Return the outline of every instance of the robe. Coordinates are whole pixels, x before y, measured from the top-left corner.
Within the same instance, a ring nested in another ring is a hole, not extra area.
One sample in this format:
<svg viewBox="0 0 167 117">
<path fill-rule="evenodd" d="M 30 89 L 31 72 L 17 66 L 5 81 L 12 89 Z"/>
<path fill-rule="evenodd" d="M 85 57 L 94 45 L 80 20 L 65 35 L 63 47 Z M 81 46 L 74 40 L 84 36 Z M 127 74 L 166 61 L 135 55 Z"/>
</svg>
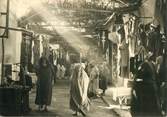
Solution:
<svg viewBox="0 0 167 117">
<path fill-rule="evenodd" d="M 157 77 L 157 76 L 154 64 L 152 62 L 148 61 L 146 62 L 145 62 L 140 66 L 134 82 L 132 90 L 131 108 L 131 111 L 132 117 L 148 117 L 155 116 L 159 117 L 161 116 L 161 112 L 160 101 L 158 93 Z"/>
<path fill-rule="evenodd" d="M 95 67 L 93 67 L 90 73 L 90 77 L 89 90 L 90 93 L 96 94 L 97 90 L 98 88 L 99 90 L 99 70 L 96 65 Z"/>
<path fill-rule="evenodd" d="M 37 75 L 38 79 L 37 80 L 37 84 L 36 95 L 35 104 L 40 105 L 49 105 L 51 104 L 52 92 L 52 83 L 53 73 L 52 69 L 50 65 L 49 65 L 45 67 L 39 66 L 39 67 L 37 71 Z"/>
<path fill-rule="evenodd" d="M 70 109 L 73 109 L 71 110 L 76 111 L 81 112 L 81 111 L 85 113 L 85 111 L 89 111 L 89 106 L 90 104 L 87 94 L 89 82 L 89 79 L 86 73 L 83 68 L 79 65 L 75 66 L 75 67 L 71 77 L 71 81 L 70 94 Z"/>
<path fill-rule="evenodd" d="M 98 69 L 100 70 L 99 77 L 99 88 L 103 90 L 104 91 L 107 89 L 109 76 L 109 69 L 106 64 L 102 64 L 100 68 Z"/>
</svg>

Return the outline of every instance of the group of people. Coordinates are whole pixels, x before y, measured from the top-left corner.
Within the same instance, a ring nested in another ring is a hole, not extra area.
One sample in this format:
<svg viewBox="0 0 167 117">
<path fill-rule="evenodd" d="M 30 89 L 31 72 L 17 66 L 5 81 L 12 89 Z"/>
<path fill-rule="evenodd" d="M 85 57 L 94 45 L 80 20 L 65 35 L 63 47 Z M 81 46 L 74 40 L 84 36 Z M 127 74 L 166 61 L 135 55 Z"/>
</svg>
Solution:
<svg viewBox="0 0 167 117">
<path fill-rule="evenodd" d="M 91 97 L 96 97 L 96 93 L 97 94 L 99 90 L 97 89 L 101 89 L 102 90 L 102 94 L 105 95 L 105 92 L 107 88 L 108 82 L 108 80 L 110 76 L 109 72 L 110 74 L 110 72 L 106 62 L 102 62 L 104 63 L 98 63 L 100 64 L 94 63 L 89 63 L 86 68 L 86 71 L 90 79 L 89 89 L 88 93 L 90 98 Z"/>
<path fill-rule="evenodd" d="M 71 70 L 70 77 L 70 109 L 72 109 L 75 113 L 72 115 L 78 115 L 76 114 L 80 113 L 84 116 L 86 116 L 86 112 L 89 111 L 90 102 L 89 98 L 92 97 L 97 96 L 99 89 L 102 89 L 101 94 L 104 94 L 106 89 L 107 89 L 108 69 L 106 63 L 104 63 L 100 65 L 95 64 L 75 63 L 72 68 Z M 52 94 L 52 83 L 54 80 L 55 76 L 56 76 L 54 67 L 49 61 L 46 57 L 41 57 L 39 61 L 39 64 L 36 70 L 37 77 L 37 81 L 36 86 L 37 86 L 36 90 L 36 94 L 35 105 L 36 103 L 39 107 L 39 111 L 48 111 L 48 110 L 47 106 L 51 104 Z"/>
<path fill-rule="evenodd" d="M 57 79 L 61 79 L 65 78 L 66 69 L 64 65 L 63 64 L 59 65 L 61 64 L 57 64 L 57 70 L 56 75 Z"/>
<path fill-rule="evenodd" d="M 132 89 L 131 109 L 131 113 L 133 117 L 137 117 L 142 116 L 142 117 L 149 116 L 162 116 L 166 114 L 167 110 L 167 91 L 166 93 L 167 87 L 167 59 L 167 54 L 165 53 L 161 56 L 157 57 L 156 61 L 154 60 L 152 56 L 153 54 L 149 53 L 146 59 L 139 67 L 135 77 L 134 82 Z"/>
<path fill-rule="evenodd" d="M 70 97 L 70 107 L 74 112 L 73 116 L 74 115 L 78 116 L 78 113 L 80 113 L 84 116 L 85 116 L 87 111 L 89 111 L 90 105 L 90 98 L 94 97 L 98 97 L 98 95 L 105 94 L 105 90 L 107 89 L 107 81 L 109 73 L 108 71 L 109 71 L 105 63 L 99 65 L 90 63 L 91 64 L 78 63 L 74 65 L 73 64 L 73 68 L 71 76 L 71 80 Z M 101 90 L 103 91 L 100 91 Z"/>
<path fill-rule="evenodd" d="M 135 76 L 133 85 L 132 90 L 131 109 L 131 113 L 133 117 L 138 116 L 161 116 L 167 112 L 167 91 L 166 93 L 167 85 L 167 55 L 166 52 L 163 56 L 157 57 L 155 62 L 151 55 L 148 55 L 144 62 L 140 65 Z M 90 64 L 80 63 L 76 63 L 72 66 L 70 80 L 70 109 L 74 111 L 74 115 L 78 115 L 79 112 L 85 117 L 88 110 L 89 112 L 90 105 L 90 101 L 91 97 L 98 97 L 99 94 L 104 95 L 107 88 L 108 79 L 109 75 L 109 69 L 104 61 L 102 64 L 96 64 L 88 63 Z M 39 105 L 39 111 L 48 111 L 47 106 L 51 104 L 52 92 L 52 83 L 56 75 L 54 68 L 46 57 L 41 57 L 39 61 L 39 65 L 37 68 L 36 73 L 38 78 L 37 83 L 36 97 L 35 104 Z"/>
</svg>

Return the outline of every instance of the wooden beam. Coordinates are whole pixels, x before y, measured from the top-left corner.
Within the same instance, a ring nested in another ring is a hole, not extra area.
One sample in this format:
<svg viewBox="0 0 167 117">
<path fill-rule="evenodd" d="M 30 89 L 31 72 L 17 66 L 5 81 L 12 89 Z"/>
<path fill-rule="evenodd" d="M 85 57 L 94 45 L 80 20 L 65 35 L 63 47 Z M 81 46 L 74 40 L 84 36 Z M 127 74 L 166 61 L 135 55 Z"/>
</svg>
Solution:
<svg viewBox="0 0 167 117">
<path fill-rule="evenodd" d="M 34 32 L 21 28 L 8 27 L 8 30 L 17 31 L 25 32 L 29 33 L 33 33 Z M 6 27 L 2 26 L 0 26 L 0 29 L 6 29 Z"/>
</svg>

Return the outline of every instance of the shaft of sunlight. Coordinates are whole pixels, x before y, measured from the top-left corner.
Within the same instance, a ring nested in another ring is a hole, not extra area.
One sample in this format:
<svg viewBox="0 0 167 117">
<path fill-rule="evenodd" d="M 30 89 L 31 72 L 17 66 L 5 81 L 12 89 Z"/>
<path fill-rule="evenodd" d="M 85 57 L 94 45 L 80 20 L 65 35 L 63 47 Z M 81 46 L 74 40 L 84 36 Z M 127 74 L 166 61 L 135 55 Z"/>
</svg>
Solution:
<svg viewBox="0 0 167 117">
<path fill-rule="evenodd" d="M 85 55 L 88 51 L 89 50 L 90 52 L 90 47 L 88 43 L 87 43 L 79 32 L 71 30 L 71 28 L 64 28 L 57 26 L 55 26 L 55 23 L 59 24 L 63 24 L 65 26 L 69 27 L 69 25 L 64 18 L 63 18 L 59 16 L 55 16 L 55 14 L 52 14 L 52 12 L 48 10 L 45 6 L 42 5 L 42 2 L 41 4 L 37 6 L 39 7 L 34 7 L 33 9 L 38 12 L 39 11 L 41 12 L 42 10 L 41 16 L 46 22 L 52 26 L 53 32 L 54 30 L 56 34 L 57 33 L 63 37 L 67 43 L 68 43 L 79 53 L 83 55 L 81 56 L 85 56 Z M 101 60 L 101 57 L 96 55 L 97 58 L 95 59 Z M 93 60 L 88 60 L 91 61 Z"/>
</svg>

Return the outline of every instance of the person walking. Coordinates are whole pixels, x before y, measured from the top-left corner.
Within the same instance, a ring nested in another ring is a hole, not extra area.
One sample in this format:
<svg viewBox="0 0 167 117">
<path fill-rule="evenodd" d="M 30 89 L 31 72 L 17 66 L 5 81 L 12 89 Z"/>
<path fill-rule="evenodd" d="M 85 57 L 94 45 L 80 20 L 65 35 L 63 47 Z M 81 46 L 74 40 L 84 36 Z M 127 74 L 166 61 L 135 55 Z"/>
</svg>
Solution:
<svg viewBox="0 0 167 117">
<path fill-rule="evenodd" d="M 77 116 L 79 111 L 83 116 L 86 116 L 86 112 L 89 111 L 89 107 L 90 103 L 89 99 L 87 95 L 88 87 L 89 83 L 89 79 L 85 71 L 84 70 L 85 68 L 83 64 L 81 66 L 80 62 L 78 65 L 75 65 L 74 70 L 71 77 L 71 81 L 70 94 L 70 109 L 74 111 L 75 113 L 72 115 Z"/>
<path fill-rule="evenodd" d="M 103 90 L 102 96 L 103 95 L 105 95 L 105 91 L 107 90 L 108 83 L 109 69 L 107 66 L 106 62 L 103 62 L 102 65 L 100 65 L 99 71 L 100 69 L 99 78 L 99 88 Z"/>
<path fill-rule="evenodd" d="M 90 97 L 97 97 L 96 93 L 97 95 L 97 91 L 99 88 L 99 70 L 97 66 L 95 65 L 94 65 L 91 70 L 90 74 L 90 78 L 89 89 L 89 93 L 88 93 Z"/>
<path fill-rule="evenodd" d="M 57 62 L 56 64 L 57 61 L 55 59 L 54 64 L 53 66 L 55 75 L 54 78 L 54 86 L 56 84 L 57 78 Z"/>
<path fill-rule="evenodd" d="M 57 79 L 60 79 L 61 69 L 60 71 L 61 67 L 59 63 L 57 65 L 57 70 L 56 75 Z"/>
<path fill-rule="evenodd" d="M 53 70 L 46 57 L 41 57 L 39 61 L 39 66 L 36 73 L 37 75 L 37 84 L 36 95 L 35 104 L 39 105 L 39 111 L 48 111 L 47 106 L 51 104 L 52 92 L 52 79 L 54 76 Z"/>
<path fill-rule="evenodd" d="M 61 64 L 60 69 L 60 79 L 64 79 L 65 77 L 65 73 L 66 69 L 63 64 L 62 66 Z"/>
</svg>

